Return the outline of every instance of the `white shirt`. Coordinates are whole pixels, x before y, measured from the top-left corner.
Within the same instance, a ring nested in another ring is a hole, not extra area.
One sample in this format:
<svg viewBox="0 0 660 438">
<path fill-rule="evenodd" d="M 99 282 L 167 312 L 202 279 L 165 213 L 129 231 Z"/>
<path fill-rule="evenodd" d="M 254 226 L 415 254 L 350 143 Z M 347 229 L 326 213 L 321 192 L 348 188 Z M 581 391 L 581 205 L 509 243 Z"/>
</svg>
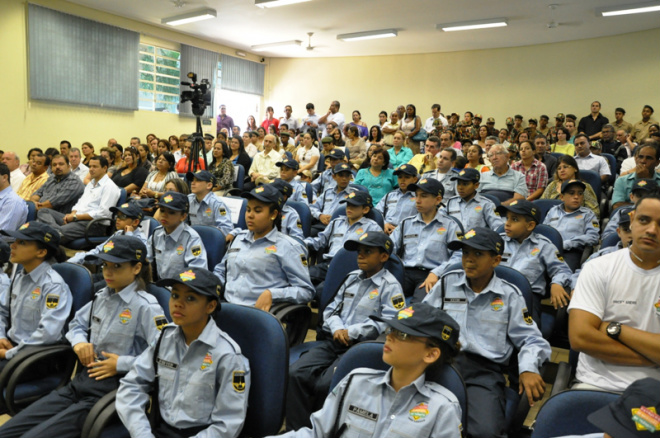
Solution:
<svg viewBox="0 0 660 438">
<path fill-rule="evenodd" d="M 89 214 L 93 219 L 104 218 L 111 218 L 112 215 L 109 209 L 117 204 L 121 193 L 120 188 L 105 174 L 98 182 L 93 178 L 86 186 L 83 194 L 76 204 L 72 207 L 72 211 L 81 214 Z"/>
<path fill-rule="evenodd" d="M 327 128 L 327 123 L 331 122 L 333 122 L 337 125 L 340 132 L 343 130 L 343 126 L 345 122 L 345 117 L 342 113 L 338 112 L 333 114 L 331 112 L 327 117 L 326 122 L 323 126 L 323 137 L 330 135 L 327 131 L 326 126 Z"/>
<path fill-rule="evenodd" d="M 282 117 L 279 121 L 281 127 L 282 124 L 287 124 L 289 129 L 291 130 L 295 130 L 299 129 L 299 123 L 297 119 L 293 117 L 287 119 L 287 118 Z"/>
<path fill-rule="evenodd" d="M 592 154 L 594 153 L 590 153 L 586 157 L 582 157 L 578 155 L 574 157 L 577 163 L 580 170 L 584 170 L 593 171 L 597 173 L 602 176 L 607 174 L 607 176 L 611 175 L 611 171 L 608 163 L 603 157 Z"/>
<path fill-rule="evenodd" d="M 256 154 L 248 173 L 250 175 L 255 172 L 259 174 L 267 176 L 270 179 L 276 179 L 279 175 L 279 169 L 276 165 L 277 162 L 281 161 L 280 153 L 271 148 L 270 154 L 266 154 L 265 150 Z"/>
<path fill-rule="evenodd" d="M 428 134 L 429 133 L 434 129 L 434 125 L 433 124 L 435 120 L 435 117 L 431 117 L 426 120 L 424 127 Z M 448 122 L 447 119 L 442 116 L 438 117 L 443 128 L 444 127 L 448 126 Z"/>
<path fill-rule="evenodd" d="M 23 181 L 26 177 L 20 169 L 20 167 L 19 167 L 14 170 L 10 172 L 10 180 L 11 186 L 15 193 L 17 193 L 21 186 Z"/>
<path fill-rule="evenodd" d="M 660 334 L 660 266 L 650 270 L 644 270 L 633 263 L 629 249 L 621 249 L 585 264 L 579 276 L 573 297 L 568 310 L 579 309 L 592 313 L 603 321 L 615 321 L 639 330 Z M 660 380 L 660 367 L 656 366 L 647 367 L 616 365 L 580 353 L 576 376 L 579 381 L 602 388 L 607 391 L 622 392 L 633 382 L 639 379 L 650 377 Z"/>
<path fill-rule="evenodd" d="M 297 152 L 297 157 L 300 165 L 304 166 L 310 164 L 311 160 L 314 156 L 320 157 L 320 153 L 318 149 L 313 145 L 309 150 L 304 147 L 300 147 Z"/>
<path fill-rule="evenodd" d="M 89 170 L 88 166 L 84 165 L 81 161 L 76 169 L 71 168 L 71 173 L 78 177 L 81 181 L 85 181 L 84 180 L 87 175 Z"/>
<path fill-rule="evenodd" d="M 635 159 L 634 157 L 631 157 L 624 159 L 621 165 L 620 173 L 622 174 L 636 167 Z"/>
</svg>

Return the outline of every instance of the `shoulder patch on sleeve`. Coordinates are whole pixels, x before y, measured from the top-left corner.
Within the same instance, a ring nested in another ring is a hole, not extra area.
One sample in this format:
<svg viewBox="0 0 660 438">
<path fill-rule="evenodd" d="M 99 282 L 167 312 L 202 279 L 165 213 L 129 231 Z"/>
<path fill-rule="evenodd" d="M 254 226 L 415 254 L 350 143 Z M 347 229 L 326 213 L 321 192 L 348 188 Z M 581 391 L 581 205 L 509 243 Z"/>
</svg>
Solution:
<svg viewBox="0 0 660 438">
<path fill-rule="evenodd" d="M 594 228 L 598 229 L 599 227 L 599 222 L 597 220 L 593 220 L 592 223 L 592 224 L 594 227 Z"/>
<path fill-rule="evenodd" d="M 200 255 L 201 253 L 201 247 L 200 245 L 196 245 L 191 248 L 192 255 L 196 257 Z"/>
<path fill-rule="evenodd" d="M 245 371 L 239 370 L 232 372 L 232 385 L 236 393 L 244 393 L 246 385 L 245 378 Z"/>
<path fill-rule="evenodd" d="M 223 207 L 219 207 L 218 211 L 221 216 L 226 216 L 227 212 L 225 208 Z"/>
<path fill-rule="evenodd" d="M 405 300 L 402 294 L 397 294 L 392 297 L 391 300 L 393 307 L 397 310 L 403 309 L 405 305 Z"/>
<path fill-rule="evenodd" d="M 163 328 L 165 326 L 169 323 L 164 315 L 158 315 L 153 318 L 156 326 L 160 332 Z"/>
<path fill-rule="evenodd" d="M 60 296 L 56 294 L 51 293 L 46 296 L 46 307 L 49 309 L 53 309 L 58 307 Z"/>
<path fill-rule="evenodd" d="M 556 256 L 559 261 L 564 262 L 564 258 L 563 258 L 558 250 L 556 251 L 555 252 Z"/>
<path fill-rule="evenodd" d="M 533 324 L 533 320 L 527 308 L 523 308 L 522 311 L 523 318 L 525 322 L 527 325 L 531 325 Z"/>
<path fill-rule="evenodd" d="M 303 266 L 307 267 L 308 265 L 308 261 L 306 256 L 304 255 L 306 254 L 300 254 L 300 258 Z"/>
</svg>

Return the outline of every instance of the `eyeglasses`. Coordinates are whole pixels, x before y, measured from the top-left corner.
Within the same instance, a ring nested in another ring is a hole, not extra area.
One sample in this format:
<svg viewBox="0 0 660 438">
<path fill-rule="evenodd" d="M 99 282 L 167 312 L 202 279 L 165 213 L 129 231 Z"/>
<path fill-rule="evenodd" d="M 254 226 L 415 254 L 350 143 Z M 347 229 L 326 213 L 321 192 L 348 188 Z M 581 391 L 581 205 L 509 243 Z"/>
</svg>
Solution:
<svg viewBox="0 0 660 438">
<path fill-rule="evenodd" d="M 502 155 L 507 153 L 503 152 L 499 151 L 501 152 L 496 152 L 487 154 L 487 156 L 489 159 L 492 158 L 497 155 Z"/>
<path fill-rule="evenodd" d="M 121 220 L 125 220 L 130 218 L 126 215 L 122 213 L 120 213 L 116 215 L 116 219 Z"/>
<path fill-rule="evenodd" d="M 391 327 L 388 327 L 385 332 L 386 335 L 391 335 L 399 341 L 406 342 L 408 341 L 413 342 L 420 342 L 425 344 L 430 347 L 438 347 L 438 345 L 434 343 L 427 340 L 420 339 L 414 336 Z"/>
</svg>

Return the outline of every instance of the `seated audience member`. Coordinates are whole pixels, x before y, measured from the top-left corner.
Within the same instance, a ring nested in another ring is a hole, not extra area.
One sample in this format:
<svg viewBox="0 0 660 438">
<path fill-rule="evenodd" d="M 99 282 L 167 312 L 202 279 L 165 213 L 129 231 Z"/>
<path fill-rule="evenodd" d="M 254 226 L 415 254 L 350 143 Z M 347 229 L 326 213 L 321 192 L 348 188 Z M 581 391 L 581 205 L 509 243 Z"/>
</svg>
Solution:
<svg viewBox="0 0 660 438">
<path fill-rule="evenodd" d="M 381 227 L 373 220 L 365 217 L 373 207 L 370 195 L 361 191 L 356 191 L 347 195 L 344 199 L 340 200 L 338 204 L 346 204 L 346 216 L 342 215 L 331 221 L 324 230 L 319 233 L 317 237 L 307 237 L 304 242 L 310 250 L 323 252 L 323 261 L 309 267 L 311 281 L 315 285 L 321 284 L 325 279 L 329 265 L 332 259 L 347 240 L 358 240 L 363 233 L 370 231 L 382 231 Z"/>
<path fill-rule="evenodd" d="M 528 279 L 532 289 L 534 306 L 532 313 L 535 321 L 541 322 L 541 301 L 546 295 L 546 278 L 550 280 L 550 300 L 555 309 L 566 306 L 570 297 L 564 289 L 569 287 L 572 272 L 561 256 L 557 248 L 548 238 L 534 231 L 537 225 L 541 222 L 539 209 L 532 202 L 525 200 L 519 200 L 512 203 L 508 206 L 499 207 L 500 214 L 506 215 L 505 232 L 500 234 L 504 242 L 504 251 L 502 257 L 502 265 L 511 267 L 521 273 Z"/>
<path fill-rule="evenodd" d="M 197 157 L 197 169 L 194 169 L 193 158 L 191 155 L 192 145 L 192 141 L 187 139 L 184 144 L 183 151 L 183 156 L 176 162 L 175 169 L 176 173 L 186 173 L 190 171 L 206 170 L 206 166 L 202 157 Z M 199 154 L 204 154 L 201 150 Z"/>
<path fill-rule="evenodd" d="M 511 197 L 501 203 L 507 205 L 517 199 L 525 199 L 529 195 L 525 180 L 525 176 L 521 173 L 511 169 L 508 163 L 508 153 L 502 145 L 492 145 L 488 156 L 492 164 L 492 170 L 481 175 L 481 179 L 479 192 L 500 191 L 511 193 Z"/>
<path fill-rule="evenodd" d="M 353 176 L 350 166 L 345 163 L 335 165 L 332 171 L 333 173 L 334 186 L 325 190 L 321 196 L 319 196 L 316 202 L 310 205 L 310 211 L 313 218 L 317 221 L 312 227 L 313 230 L 312 235 L 314 236 L 324 229 L 329 224 L 333 212 L 339 206 L 339 202 L 351 193 L 358 190 L 348 186 Z"/>
<path fill-rule="evenodd" d="M 258 153 L 254 158 L 248 172 L 251 182 L 245 185 L 245 190 L 248 191 L 262 183 L 269 183 L 278 176 L 279 171 L 276 165 L 277 162 L 281 161 L 280 153 L 274 149 L 277 141 L 275 135 L 269 134 L 264 137 L 264 150 Z"/>
<path fill-rule="evenodd" d="M 123 166 L 116 171 L 112 177 L 113 182 L 119 187 L 125 189 L 128 195 L 138 191 L 142 188 L 149 173 L 145 168 L 139 165 L 139 154 L 136 148 L 129 146 L 124 150 L 123 157 Z"/>
<path fill-rule="evenodd" d="M 214 177 L 209 171 L 201 170 L 195 173 L 189 172 L 186 175 L 186 180 L 190 182 L 191 192 L 188 196 L 189 204 L 189 211 L 188 215 L 190 225 L 204 225 L 218 228 L 226 237 L 234 227 L 231 218 L 231 212 L 227 206 L 212 192 L 214 185 Z"/>
<path fill-rule="evenodd" d="M 606 159 L 592 153 L 590 148 L 591 142 L 585 134 L 578 134 L 575 139 L 574 142 L 576 154 L 575 159 L 581 171 L 587 170 L 596 172 L 600 176 L 601 182 L 605 182 L 609 179 L 611 172 L 609 165 Z"/>
<path fill-rule="evenodd" d="M 223 299 L 231 303 L 252 306 L 268 312 L 273 303 L 282 302 L 307 303 L 312 299 L 314 292 L 307 267 L 307 251 L 303 244 L 279 231 L 281 224 L 282 195 L 276 188 L 269 185 L 263 185 L 241 195 L 249 200 L 246 213 L 247 230 L 241 230 L 228 247 L 222 261 L 216 265 L 213 272 L 220 280 L 225 289 Z"/>
<path fill-rule="evenodd" d="M 347 130 L 346 147 L 350 157 L 349 163 L 350 162 L 356 170 L 362 163 L 366 157 L 367 147 L 365 141 L 366 135 L 363 137 L 359 135 L 362 127 L 366 134 L 366 127 L 358 126 L 348 126 Z"/>
<path fill-rule="evenodd" d="M 0 209 L 3 213 L 0 217 L 0 230 L 9 231 L 15 231 L 20 226 L 26 222 L 28 210 L 27 205 L 13 190 L 10 181 L 10 171 L 6 164 L 2 163 L 0 166 Z"/>
<path fill-rule="evenodd" d="M 148 259 L 152 266 L 152 276 L 159 279 L 168 278 L 170 274 L 192 266 L 208 269 L 207 255 L 203 242 L 198 234 L 187 222 L 189 207 L 189 201 L 188 196 L 178 192 L 169 191 L 164 193 L 159 202 L 160 225 L 147 240 Z"/>
<path fill-rule="evenodd" d="M 444 310 L 459 323 L 462 352 L 456 359 L 457 368 L 461 373 L 467 387 L 468 421 L 467 427 L 472 437 L 505 437 L 505 381 L 504 374 L 514 350 L 518 350 L 518 374 L 508 372 L 509 380 L 514 388 L 525 394 L 530 405 L 542 398 L 545 391 L 545 384 L 539 373 L 542 365 L 549 360 L 552 351 L 549 344 L 542 336 L 525 305 L 525 301 L 519 289 L 495 275 L 495 267 L 500 264 L 505 243 L 496 232 L 487 228 L 476 228 L 466 232 L 464 240 L 451 242 L 448 246 L 453 250 L 462 250 L 462 269 L 446 272 L 423 301 Z"/>
<path fill-rule="evenodd" d="M 561 188 L 563 183 L 567 181 L 576 180 L 580 179 L 578 166 L 574 158 L 567 155 L 563 155 L 558 159 L 556 171 L 553 179 L 546 188 L 541 199 L 560 199 L 561 195 Z M 584 200 L 581 206 L 589 208 L 599 219 L 600 213 L 599 202 L 591 185 L 585 182 L 586 188 L 584 194 Z"/>
<path fill-rule="evenodd" d="M 297 202 L 301 202 L 309 205 L 313 201 L 308 199 L 306 188 L 306 183 L 298 181 L 295 178 L 299 171 L 299 162 L 291 159 L 286 159 L 275 164 L 279 169 L 279 178 L 292 186 L 292 192 L 288 197 L 289 200 Z"/>
<path fill-rule="evenodd" d="M 541 197 L 548 183 L 548 174 L 545 165 L 535 158 L 535 144 L 527 140 L 520 143 L 519 148 L 521 160 L 514 162 L 511 166 L 512 169 L 520 172 L 525 175 L 525 180 L 529 195 L 526 199 L 532 201 Z"/>
<path fill-rule="evenodd" d="M 94 150 L 94 146 L 90 143 L 88 142 L 84 142 L 81 146 L 81 151 L 84 158 L 82 163 L 86 166 L 88 166 L 90 160 L 96 155 Z"/>
<path fill-rule="evenodd" d="M 400 117 L 397 111 L 391 112 L 390 122 L 386 122 L 381 128 L 383 134 L 382 143 L 383 148 L 386 150 L 390 149 L 393 145 L 393 135 L 401 129 Z"/>
<path fill-rule="evenodd" d="M 149 146 L 145 144 L 139 144 L 136 148 L 138 153 L 139 161 L 139 165 L 146 169 L 148 173 L 152 171 L 154 157 L 151 155 Z"/>
<path fill-rule="evenodd" d="M 629 197 L 632 205 L 635 205 L 641 198 L 650 193 L 656 193 L 660 189 L 657 182 L 651 179 L 639 179 L 641 180 L 636 180 L 633 186 L 632 191 Z M 622 216 L 623 208 L 620 207 L 619 209 L 613 212 L 607 225 L 602 232 L 602 238 L 603 240 L 612 234 L 616 233 L 619 222 Z"/>
<path fill-rule="evenodd" d="M 173 155 L 169 152 L 159 153 L 155 163 L 155 170 L 148 175 L 138 195 L 133 194 L 133 196 L 144 198 L 153 198 L 157 199 L 161 197 L 165 191 L 165 185 L 171 180 L 178 179 L 178 174 L 174 170 L 174 166 L 175 164 Z"/>
<path fill-rule="evenodd" d="M 84 368 L 65 386 L 38 400 L 14 416 L 1 427 L 0 433 L 3 437 L 52 436 L 72 438 L 80 437 L 85 419 L 93 406 L 100 398 L 118 388 L 120 377 L 129 371 L 134 361 L 156 338 L 162 321 L 166 321 L 161 308 L 154 297 L 145 291 L 148 274 L 148 266 L 145 259 L 146 249 L 143 243 L 133 237 L 117 236 L 106 247 L 104 251 L 91 258 L 103 262 L 103 274 L 108 286 L 97 293 L 93 301 L 86 304 L 78 311 L 69 325 L 66 337 Z"/>
<path fill-rule="evenodd" d="M 384 196 L 375 208 L 381 213 L 384 219 L 384 232 L 389 235 L 404 218 L 415 215 L 417 213 L 415 205 L 416 197 L 414 190 L 408 190 L 410 186 L 419 180 L 419 176 L 415 167 L 410 164 L 403 164 L 397 168 L 394 172 L 398 182 L 398 189 L 391 191 Z"/>
<path fill-rule="evenodd" d="M 316 147 L 315 140 L 310 132 L 301 135 L 301 144 L 294 157 L 300 165 L 302 170 L 308 170 L 315 171 L 318 167 L 318 162 L 320 158 L 320 153 L 318 147 Z"/>
<path fill-rule="evenodd" d="M 631 134 L 635 141 L 641 142 L 647 139 L 650 133 L 650 128 L 653 124 L 657 124 L 658 122 L 651 118 L 654 112 L 653 108 L 649 105 L 644 105 L 642 112 L 642 119 L 638 122 L 634 124 Z"/>
<path fill-rule="evenodd" d="M 479 194 L 478 191 L 481 173 L 477 169 L 465 168 L 450 178 L 456 186 L 457 195 L 449 198 L 446 204 L 446 210 L 447 214 L 458 219 L 466 230 L 477 227 L 486 227 L 497 230 L 504 222 L 497 211 L 494 203 L 486 197 Z"/>
<path fill-rule="evenodd" d="M 406 135 L 401 131 L 399 131 L 393 135 L 393 147 L 388 150 L 390 157 L 390 162 L 393 168 L 397 168 L 402 164 L 407 163 L 413 158 L 413 154 L 411 149 L 404 146 L 404 143 Z"/>
<path fill-rule="evenodd" d="M 301 240 L 301 241 L 305 239 L 302 229 L 302 223 L 299 214 L 294 208 L 286 204 L 293 191 L 293 187 L 291 184 L 280 178 L 276 178 L 271 184 L 271 186 L 276 188 L 281 194 L 283 198 L 282 211 L 281 217 L 282 221 L 281 232 L 289 236 L 293 236 Z"/>
<path fill-rule="evenodd" d="M 45 183 L 49 176 L 47 171 L 51 162 L 51 158 L 43 154 L 37 154 L 33 159 L 30 165 L 31 172 L 23 181 L 16 194 L 24 200 L 29 201 L 34 193 Z"/>
<path fill-rule="evenodd" d="M 469 145 L 467 150 L 466 157 L 467 161 L 466 168 L 470 168 L 478 170 L 480 172 L 487 172 L 491 170 L 485 163 L 483 155 L 484 155 L 483 149 L 478 145 Z"/>
<path fill-rule="evenodd" d="M 545 136 L 539 134 L 534 138 L 534 143 L 536 150 L 536 158 L 543 163 L 546 167 L 548 177 L 548 181 L 552 179 L 555 173 L 557 165 L 557 158 L 547 152 L 548 146 L 548 142 Z"/>
<path fill-rule="evenodd" d="M 632 242 L 632 236 L 630 228 L 631 217 L 634 209 L 630 207 L 624 207 L 619 210 L 620 216 L 615 231 L 621 240 L 615 245 L 603 248 L 591 255 L 585 262 L 586 263 L 592 260 L 623 248 L 628 248 Z M 577 284 L 578 279 L 582 269 L 578 269 L 571 275 L 571 286 L 572 294 Z"/>
<path fill-rule="evenodd" d="M 444 196 L 448 199 L 456 195 L 456 182 L 452 179 L 458 173 L 453 167 L 457 157 L 455 149 L 451 148 L 446 148 L 437 153 L 435 158 L 436 166 L 434 170 L 427 172 L 422 175 L 422 178 L 430 178 L 435 179 L 442 183 L 444 190 Z"/>
<path fill-rule="evenodd" d="M 242 165 L 246 173 L 249 171 L 251 164 L 252 160 L 250 156 L 246 151 L 243 145 L 243 139 L 239 137 L 232 137 L 228 142 L 230 149 L 230 154 L 229 159 L 233 165 Z"/>
<path fill-rule="evenodd" d="M 393 173 L 393 169 L 389 168 L 390 154 L 382 148 L 373 152 L 369 168 L 359 170 L 355 178 L 355 183 L 366 187 L 376 204 L 389 192 L 396 187 L 397 183 Z"/>
<path fill-rule="evenodd" d="M 37 210 L 44 208 L 49 208 L 66 214 L 70 212 L 73 206 L 83 194 L 85 187 L 80 179 L 72 173 L 69 164 L 69 158 L 63 155 L 54 155 L 51 165 L 53 175 L 32 195 L 30 199 L 35 205 Z M 70 152 L 71 157 L 77 154 L 73 149 Z"/>
<path fill-rule="evenodd" d="M 349 273 L 332 301 L 324 310 L 320 344 L 304 354 L 290 368 L 287 394 L 286 423 L 287 429 L 294 430 L 310 426 L 310 414 L 321 408 L 327 395 L 333 374 L 339 360 L 352 345 L 363 341 L 376 339 L 385 329 L 385 323 L 375 321 L 371 317 L 381 317 L 388 320 L 395 317 L 397 310 L 403 309 L 405 302 L 399 282 L 384 266 L 392 252 L 392 241 L 383 232 L 369 231 L 361 236 L 359 240 L 349 240 L 344 243 L 344 249 L 357 252 L 358 270 Z"/>
<path fill-rule="evenodd" d="M 3 265 L 7 260 L 19 267 L 10 285 L 9 280 L 0 291 L 0 369 L 4 368 L 9 360 L 26 347 L 42 346 L 61 342 L 63 338 L 63 331 L 71 310 L 72 298 L 69 288 L 60 275 L 51 267 L 51 263 L 59 261 L 59 236 L 56 231 L 47 225 L 32 221 L 23 225 L 16 231 L 0 231 L 3 235 L 17 239 L 11 245 L 11 252 L 6 242 L 1 242 Z"/>
<path fill-rule="evenodd" d="M 660 351 L 657 347 L 657 340 L 660 335 L 660 321 L 658 317 L 657 292 L 660 288 L 660 271 L 657 264 L 660 257 L 658 226 L 660 219 L 660 195 L 651 194 L 638 201 L 631 220 L 632 244 L 628 248 L 600 257 L 597 263 L 586 263 L 579 276 L 569 308 L 569 337 L 572 348 L 580 353 L 577 368 L 575 388 L 596 388 L 607 391 L 623 392 L 633 381 L 648 377 L 660 379 Z"/>
<path fill-rule="evenodd" d="M 209 164 L 209 170 L 212 174 L 214 178 L 213 192 L 219 195 L 225 195 L 233 186 L 235 178 L 235 171 L 234 166 L 230 160 L 230 152 L 229 147 L 225 141 L 220 140 L 216 140 L 212 150 L 213 157 Z"/>
<path fill-rule="evenodd" d="M 635 171 L 627 175 L 618 178 L 615 183 L 612 197 L 613 209 L 628 204 L 629 196 L 632 190 L 635 180 L 642 179 L 653 179 L 657 182 L 660 182 L 660 174 L 654 170 L 660 165 L 660 147 L 656 141 L 649 140 L 640 144 L 636 150 L 637 155 L 635 159 L 636 163 Z"/>
<path fill-rule="evenodd" d="M 20 168 L 20 160 L 18 156 L 15 152 L 11 151 L 6 151 L 2 157 L 2 163 L 8 167 L 10 173 L 8 174 L 11 179 L 11 186 L 14 192 L 17 193 L 22 183 L 26 176 Z M 28 165 L 26 168 L 29 168 L 29 164 L 31 164 L 31 160 L 29 160 Z"/>
<path fill-rule="evenodd" d="M 336 186 L 336 183 L 334 179 L 333 169 L 339 164 L 343 163 L 345 160 L 345 153 L 340 149 L 332 149 L 324 158 L 325 160 L 329 160 L 329 167 L 320 174 L 311 184 L 316 194 L 321 195 L 327 190 Z"/>
<path fill-rule="evenodd" d="M 601 152 L 609 154 L 614 155 L 616 151 L 620 144 L 615 137 L 615 128 L 610 124 L 603 126 L 601 133 L 602 137 L 598 142 L 599 147 L 600 145 Z"/>
<path fill-rule="evenodd" d="M 105 218 L 110 219 L 112 215 L 109 209 L 117 204 L 120 196 L 120 190 L 107 175 L 108 161 L 102 157 L 94 157 L 90 162 L 89 169 L 92 180 L 87 184 L 81 197 L 72 208 L 70 213 L 66 214 L 49 208 L 42 208 L 36 213 L 39 221 L 49 224 L 61 234 L 61 244 L 65 246 L 72 241 L 85 236 L 86 230 L 90 220 Z M 99 236 L 104 235 L 107 224 L 97 223 L 87 230 L 89 236 Z"/>
<path fill-rule="evenodd" d="M 555 129 L 555 134 L 557 141 L 550 146 L 550 151 L 554 153 L 560 153 L 571 156 L 575 156 L 575 148 L 573 144 L 574 143 L 568 142 L 572 135 L 567 127 L 562 126 Z"/>
<path fill-rule="evenodd" d="M 161 437 L 206 435 L 211 436 L 237 437 L 243 426 L 246 414 L 251 380 L 249 364 L 236 343 L 224 332 L 218 328 L 212 315 L 220 311 L 219 294 L 220 287 L 218 279 L 205 269 L 192 267 L 157 282 L 159 286 L 171 286 L 170 313 L 174 322 L 162 328 L 157 342 L 153 344 L 136 359 L 129 372 L 121 381 L 117 392 L 116 405 L 119 416 L 133 437 Z M 152 412 L 149 419 L 146 409 L 150 396 Z"/>
<path fill-rule="evenodd" d="M 622 176 L 630 172 L 635 166 L 634 155 L 638 144 L 633 142 L 631 137 L 625 130 L 621 129 L 616 132 L 617 145 L 619 145 L 613 154 L 617 161 L 617 173 Z M 626 170 L 623 167 L 624 163 L 631 163 L 627 165 Z"/>
<path fill-rule="evenodd" d="M 551 208 L 546 215 L 543 223 L 557 229 L 561 234 L 563 241 L 564 258 L 574 272 L 578 267 L 585 247 L 597 245 L 599 238 L 599 221 L 590 209 L 581 206 L 584 200 L 585 183 L 580 180 L 570 180 L 564 182 L 561 187 L 561 197 L 562 203 Z"/>
<path fill-rule="evenodd" d="M 442 184 L 433 179 L 422 178 L 418 183 L 409 185 L 409 190 L 414 190 L 416 194 L 416 204 L 417 214 L 402 220 L 401 224 L 391 234 L 394 245 L 394 253 L 398 255 L 402 262 L 405 272 L 403 290 L 407 297 L 414 296 L 416 301 L 420 302 L 431 287 L 426 285 L 438 279 L 435 273 L 442 273 L 447 266 L 458 261 L 456 254 L 448 248 L 450 242 L 458 239 L 461 234 L 460 228 L 444 211 L 438 208 L 441 204 L 444 192 Z"/>
<path fill-rule="evenodd" d="M 74 175 L 82 182 L 89 172 L 89 168 L 81 162 L 81 154 L 80 149 L 75 147 L 70 150 L 69 154 L 70 172 Z"/>
<path fill-rule="evenodd" d="M 440 152 L 440 140 L 438 136 L 430 135 L 425 142 L 424 153 L 416 154 L 409 160 L 408 164 L 413 165 L 417 170 L 420 175 L 431 170 L 435 169 L 435 157 L 438 152 Z"/>
</svg>

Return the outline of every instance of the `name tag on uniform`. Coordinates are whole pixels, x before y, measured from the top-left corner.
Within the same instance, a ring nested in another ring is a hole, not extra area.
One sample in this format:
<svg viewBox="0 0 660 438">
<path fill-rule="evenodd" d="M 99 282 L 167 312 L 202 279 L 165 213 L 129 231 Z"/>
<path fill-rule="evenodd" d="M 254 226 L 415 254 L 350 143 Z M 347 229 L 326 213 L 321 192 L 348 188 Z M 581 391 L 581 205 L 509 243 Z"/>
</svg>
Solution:
<svg viewBox="0 0 660 438">
<path fill-rule="evenodd" d="M 348 410 L 349 412 L 369 420 L 373 421 L 377 421 L 378 417 L 378 414 L 374 413 L 362 408 L 360 408 L 354 405 L 350 405 Z"/>
<path fill-rule="evenodd" d="M 449 215 L 457 213 L 460 213 L 460 210 L 451 210 L 453 211 L 448 211 L 448 213 Z"/>
<path fill-rule="evenodd" d="M 448 298 L 446 297 L 442 300 L 446 303 L 466 303 L 468 299 L 464 298 Z"/>
<path fill-rule="evenodd" d="M 333 238 L 338 237 L 342 237 L 344 236 L 343 232 L 342 234 L 333 234 L 332 236 Z"/>
<path fill-rule="evenodd" d="M 93 316 L 92 319 L 93 322 L 97 323 L 101 323 L 101 319 L 99 317 L 95 316 Z"/>
<path fill-rule="evenodd" d="M 345 294 L 344 292 L 344 298 L 352 298 L 356 295 L 353 293 L 346 292 Z"/>
<path fill-rule="evenodd" d="M 409 235 L 404 235 L 404 239 L 407 238 L 416 238 L 420 235 L 416 234 L 407 234 Z"/>
<path fill-rule="evenodd" d="M 396 199 L 392 199 L 394 200 L 390 200 L 386 203 L 390 204 L 392 203 L 396 203 L 399 201 Z"/>
<path fill-rule="evenodd" d="M 550 222 L 554 221 L 558 221 L 559 218 L 555 217 L 554 217 L 549 220 Z"/>
<path fill-rule="evenodd" d="M 156 363 L 170 369 L 176 370 L 178 368 L 178 364 L 171 362 L 165 360 L 160 358 L 157 358 Z"/>
<path fill-rule="evenodd" d="M 236 252 L 240 251 L 240 248 L 231 248 L 233 249 L 229 249 L 228 253 Z"/>
</svg>

